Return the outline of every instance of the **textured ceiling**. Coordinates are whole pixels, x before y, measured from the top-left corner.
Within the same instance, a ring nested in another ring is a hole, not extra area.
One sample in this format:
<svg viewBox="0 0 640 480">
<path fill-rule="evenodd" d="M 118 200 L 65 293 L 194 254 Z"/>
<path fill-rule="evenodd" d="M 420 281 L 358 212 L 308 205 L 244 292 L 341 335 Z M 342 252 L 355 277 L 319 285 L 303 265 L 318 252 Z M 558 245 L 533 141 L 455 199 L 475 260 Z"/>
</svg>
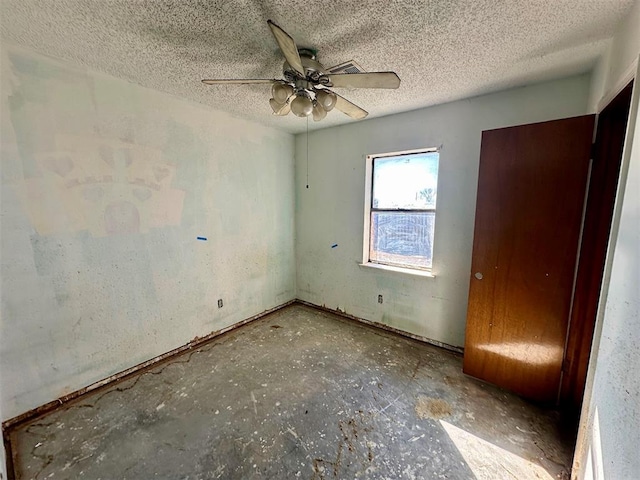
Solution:
<svg viewBox="0 0 640 480">
<path fill-rule="evenodd" d="M 204 86 L 200 78 L 281 78 L 282 58 L 265 20 L 272 19 L 292 35 L 299 45 L 318 48 L 318 59 L 327 67 L 353 59 L 367 71 L 395 70 L 403 81 L 399 90 L 339 90 L 342 95 L 370 112 L 369 118 L 405 111 L 506 88 L 590 70 L 634 0 L 372 0 L 356 1 L 246 0 L 242 1 L 128 0 L 2 0 L 2 38 L 10 43 L 197 102 L 294 133 L 305 131 L 306 119 L 273 116 L 267 101 L 271 94 L 268 85 Z M 355 121 L 336 110 L 320 123 L 308 122 L 311 129 Z"/>
</svg>

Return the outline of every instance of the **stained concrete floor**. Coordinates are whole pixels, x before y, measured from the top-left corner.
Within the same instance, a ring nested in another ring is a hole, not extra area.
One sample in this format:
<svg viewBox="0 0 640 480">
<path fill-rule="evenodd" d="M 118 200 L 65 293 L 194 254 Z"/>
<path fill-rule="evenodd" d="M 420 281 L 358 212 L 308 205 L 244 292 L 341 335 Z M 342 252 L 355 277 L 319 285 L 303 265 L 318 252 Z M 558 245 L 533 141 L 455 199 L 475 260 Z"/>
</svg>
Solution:
<svg viewBox="0 0 640 480">
<path fill-rule="evenodd" d="M 293 305 L 218 338 L 149 371 L 91 395 L 17 429 L 11 434 L 18 479 L 95 479 L 343 479 L 546 479 L 567 478 L 571 458 L 572 442 L 561 438 L 556 414 L 539 409 L 513 395 L 461 374 L 461 356 L 301 305 Z"/>
</svg>

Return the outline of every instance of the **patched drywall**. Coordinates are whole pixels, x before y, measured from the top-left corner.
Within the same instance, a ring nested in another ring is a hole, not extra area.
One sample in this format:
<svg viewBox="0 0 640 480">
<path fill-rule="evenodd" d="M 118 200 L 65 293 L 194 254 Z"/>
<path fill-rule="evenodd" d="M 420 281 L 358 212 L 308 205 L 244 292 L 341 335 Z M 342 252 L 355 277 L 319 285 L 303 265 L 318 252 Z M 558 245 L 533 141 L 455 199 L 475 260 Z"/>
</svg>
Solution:
<svg viewBox="0 0 640 480">
<path fill-rule="evenodd" d="M 73 67 L 10 46 L 2 50 L 2 336 L 0 341 L 3 419 L 10 418 L 181 345 L 295 298 L 293 154 L 293 136 L 114 78 Z"/>
<path fill-rule="evenodd" d="M 463 346 L 467 306 L 481 133 L 488 129 L 586 114 L 589 89 L 589 75 L 583 75 L 359 123 L 310 133 L 308 138 L 303 134 L 296 136 L 296 223 L 297 297 L 303 300 L 321 305 L 455 346 Z M 434 278 L 420 277 L 361 266 L 364 216 L 365 158 L 367 154 L 402 151 L 424 147 L 441 147 L 433 267 Z M 378 303 L 378 294 L 383 294 L 383 304 Z M 307 150 L 309 186 L 307 190 Z"/>
</svg>

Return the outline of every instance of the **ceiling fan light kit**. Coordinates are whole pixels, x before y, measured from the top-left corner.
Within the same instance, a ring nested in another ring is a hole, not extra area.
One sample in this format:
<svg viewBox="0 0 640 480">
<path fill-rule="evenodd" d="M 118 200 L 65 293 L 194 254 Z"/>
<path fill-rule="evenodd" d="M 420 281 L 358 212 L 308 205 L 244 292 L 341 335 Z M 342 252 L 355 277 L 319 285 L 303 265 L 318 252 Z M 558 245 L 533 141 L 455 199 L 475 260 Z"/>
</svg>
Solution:
<svg viewBox="0 0 640 480">
<path fill-rule="evenodd" d="M 231 84 L 272 84 L 272 98 L 268 101 L 275 116 L 286 116 L 290 111 L 295 115 L 303 118 L 312 116 L 314 121 L 319 121 L 325 118 L 329 112 L 335 108 L 354 119 L 361 119 L 367 116 L 368 112 L 335 93 L 328 88 L 374 88 L 397 89 L 401 81 L 395 72 L 349 73 L 333 74 L 316 60 L 316 51 L 308 48 L 298 48 L 291 36 L 269 19 L 268 24 L 285 58 L 283 69 L 283 79 L 205 79 L 201 81 L 208 85 Z"/>
</svg>

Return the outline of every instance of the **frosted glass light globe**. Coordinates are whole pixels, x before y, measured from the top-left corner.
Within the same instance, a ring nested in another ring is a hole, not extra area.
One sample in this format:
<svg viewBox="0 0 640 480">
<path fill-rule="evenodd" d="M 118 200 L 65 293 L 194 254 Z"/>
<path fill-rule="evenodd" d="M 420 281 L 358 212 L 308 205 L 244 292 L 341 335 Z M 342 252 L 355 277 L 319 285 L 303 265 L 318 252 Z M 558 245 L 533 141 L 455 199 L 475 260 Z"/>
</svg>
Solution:
<svg viewBox="0 0 640 480">
<path fill-rule="evenodd" d="M 304 95 L 298 95 L 291 103 L 291 110 L 296 116 L 301 117 L 306 117 L 312 114 L 313 108 L 313 103 L 311 99 Z"/>
<path fill-rule="evenodd" d="M 279 104 L 284 105 L 289 97 L 289 96 L 293 94 L 294 90 L 291 85 L 275 82 L 272 86 L 272 95 L 274 100 Z"/>
<path fill-rule="evenodd" d="M 313 107 L 313 120 L 316 121 L 320 121 L 326 117 L 327 116 L 327 112 L 319 102 L 316 102 L 314 106 Z"/>
<path fill-rule="evenodd" d="M 328 92 L 323 90 L 319 90 L 316 94 L 316 99 L 322 106 L 326 112 L 331 111 L 334 107 L 337 101 L 337 96 L 332 92 Z"/>
<path fill-rule="evenodd" d="M 278 103 L 275 99 L 271 98 L 269 101 L 269 103 L 273 111 L 274 115 L 282 116 L 286 116 L 289 113 L 290 109 L 290 105 L 286 103 L 282 104 Z"/>
</svg>

